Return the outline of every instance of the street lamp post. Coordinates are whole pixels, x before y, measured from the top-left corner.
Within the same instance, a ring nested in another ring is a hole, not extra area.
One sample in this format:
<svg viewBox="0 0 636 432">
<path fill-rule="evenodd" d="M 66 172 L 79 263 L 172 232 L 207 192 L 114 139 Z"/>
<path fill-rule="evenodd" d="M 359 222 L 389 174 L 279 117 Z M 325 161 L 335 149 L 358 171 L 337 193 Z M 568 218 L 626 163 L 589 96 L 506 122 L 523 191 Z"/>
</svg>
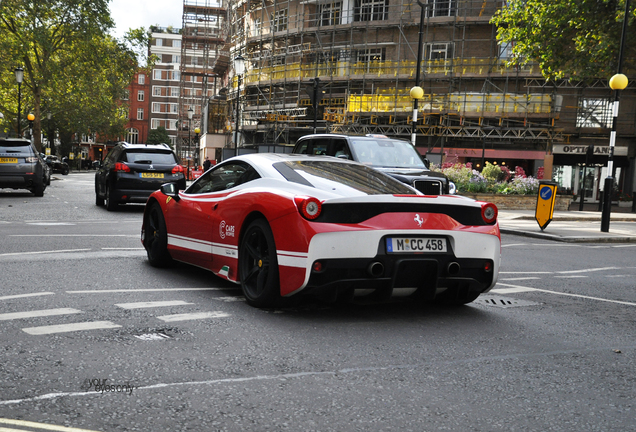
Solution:
<svg viewBox="0 0 636 432">
<path fill-rule="evenodd" d="M 21 137 L 21 85 L 23 81 L 24 75 L 24 71 L 22 67 L 17 67 L 14 71 L 16 79 L 18 86 L 18 109 L 17 118 L 18 124 L 17 126 L 18 138 Z"/>
<path fill-rule="evenodd" d="M 188 145 L 187 158 L 186 156 L 187 162 L 187 178 L 189 181 L 190 177 L 190 159 L 192 154 L 191 151 L 191 123 L 193 116 L 194 112 L 191 106 L 187 111 L 187 114 L 189 122 L 188 127 Z"/>
<path fill-rule="evenodd" d="M 625 11 L 619 49 L 617 72 L 609 81 L 609 86 L 614 92 L 613 114 L 612 127 L 610 135 L 610 144 L 608 160 L 608 175 L 605 180 L 604 184 L 603 199 L 603 205 L 601 221 L 601 232 L 608 232 L 610 224 L 611 204 L 611 196 L 614 182 L 613 173 L 613 158 L 615 145 L 617 120 L 619 109 L 619 92 L 627 87 L 628 81 L 627 77 L 621 73 L 626 32 L 629 19 L 630 0 L 626 0 L 625 7 Z"/>
<path fill-rule="evenodd" d="M 416 128 L 418 109 L 418 100 L 423 97 L 424 92 L 420 85 L 420 74 L 422 58 L 423 42 L 423 28 L 425 17 L 425 13 L 428 7 L 428 4 L 423 3 L 419 0 L 417 2 L 421 9 L 419 28 L 418 47 L 415 76 L 415 86 L 411 89 L 410 94 L 413 99 L 413 111 L 411 131 L 411 137 L 412 145 L 416 146 Z"/>
<path fill-rule="evenodd" d="M 238 141 L 239 137 L 240 117 L 240 107 L 239 103 L 240 95 L 241 78 L 245 70 L 245 60 L 240 54 L 233 59 L 234 70 L 237 77 L 237 95 L 236 100 L 235 137 L 234 141 L 235 145 L 235 156 L 238 156 Z"/>
<path fill-rule="evenodd" d="M 195 143 L 196 147 L 195 158 L 195 166 L 197 167 L 197 171 L 199 168 L 199 164 L 198 166 L 199 161 L 199 157 L 200 149 L 199 140 L 200 128 L 196 127 L 194 130 L 195 134 Z"/>
</svg>

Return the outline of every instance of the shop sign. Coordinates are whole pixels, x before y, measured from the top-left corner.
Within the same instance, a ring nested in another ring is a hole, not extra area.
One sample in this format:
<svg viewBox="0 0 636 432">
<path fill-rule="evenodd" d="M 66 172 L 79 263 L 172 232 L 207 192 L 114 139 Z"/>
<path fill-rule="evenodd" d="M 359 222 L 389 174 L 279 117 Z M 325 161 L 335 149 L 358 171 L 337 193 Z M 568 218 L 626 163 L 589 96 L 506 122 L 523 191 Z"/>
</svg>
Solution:
<svg viewBox="0 0 636 432">
<path fill-rule="evenodd" d="M 553 154 L 568 154 L 585 156 L 587 151 L 588 145 L 553 145 Z M 609 156 L 610 146 L 594 146 L 594 155 Z M 614 147 L 614 156 L 628 156 L 628 148 L 623 146 L 619 147 Z"/>
</svg>

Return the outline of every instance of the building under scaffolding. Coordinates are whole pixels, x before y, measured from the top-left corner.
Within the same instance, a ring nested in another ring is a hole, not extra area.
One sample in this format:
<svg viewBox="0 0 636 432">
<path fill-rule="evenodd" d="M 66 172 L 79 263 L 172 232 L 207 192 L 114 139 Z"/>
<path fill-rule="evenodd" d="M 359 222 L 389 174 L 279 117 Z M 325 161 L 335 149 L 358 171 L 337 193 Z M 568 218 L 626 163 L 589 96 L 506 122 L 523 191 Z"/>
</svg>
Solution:
<svg viewBox="0 0 636 432">
<path fill-rule="evenodd" d="M 182 38 L 180 59 L 179 126 L 178 144 L 180 153 L 185 159 L 189 159 L 197 166 L 203 164 L 199 157 L 211 156 L 216 160 L 217 154 L 208 155 L 206 151 L 201 156 L 200 145 L 204 148 L 216 142 L 216 147 L 221 147 L 225 144 L 224 135 L 220 135 L 220 146 L 213 135 L 224 128 L 224 121 L 220 124 L 219 108 L 225 108 L 225 103 L 214 103 L 218 88 L 219 75 L 224 73 L 227 68 L 227 54 L 223 50 L 227 36 L 226 11 L 222 2 L 210 0 L 184 0 L 181 33 Z M 201 143 L 199 134 L 204 136 Z M 192 115 L 191 120 L 188 115 L 189 110 Z M 198 128 L 200 134 L 195 133 Z"/>
<path fill-rule="evenodd" d="M 567 81 L 545 83 L 536 64 L 519 67 L 509 66 L 511 46 L 498 44 L 491 18 L 503 2 L 490 0 L 430 0 L 422 6 L 413 1 L 365 0 L 229 0 L 227 7 L 228 50 L 230 59 L 240 54 L 248 60 L 247 70 L 242 78 L 241 94 L 237 96 L 238 78 L 229 71 L 228 106 L 234 106 L 238 96 L 242 115 L 238 123 L 241 133 L 240 145 L 293 144 L 298 137 L 312 132 L 315 118 L 319 131 L 361 134 L 378 133 L 410 139 L 413 101 L 409 93 L 415 82 L 420 29 L 423 41 L 420 85 L 426 93 L 418 103 L 417 148 L 435 161 L 472 162 L 477 165 L 487 162 L 522 166 L 529 174 L 535 174 L 542 165 L 550 173 L 553 164 L 572 168 L 564 174 L 563 188 L 576 191 L 581 177 L 577 167 L 584 161 L 578 147 L 592 145 L 599 147 L 597 163 L 602 163 L 611 125 L 611 93 L 606 80 L 583 84 Z M 626 169 L 634 158 L 634 93 L 629 88 L 622 94 L 621 119 L 630 119 L 619 124 L 615 166 L 622 170 L 621 181 L 625 181 Z M 320 81 L 317 111 L 311 99 L 314 78 Z M 604 175 L 599 168 L 597 177 Z"/>
</svg>

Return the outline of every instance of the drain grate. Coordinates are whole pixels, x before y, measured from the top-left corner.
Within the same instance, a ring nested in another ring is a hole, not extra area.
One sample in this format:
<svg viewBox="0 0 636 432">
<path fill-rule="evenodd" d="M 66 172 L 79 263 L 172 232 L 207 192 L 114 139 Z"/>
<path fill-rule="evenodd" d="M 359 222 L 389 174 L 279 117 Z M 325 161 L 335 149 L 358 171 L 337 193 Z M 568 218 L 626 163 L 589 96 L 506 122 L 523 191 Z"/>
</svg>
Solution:
<svg viewBox="0 0 636 432">
<path fill-rule="evenodd" d="M 525 300 L 521 300 L 507 297 L 490 295 L 487 294 L 479 297 L 473 303 L 483 304 L 489 306 L 504 308 L 531 306 L 539 305 L 541 303 Z"/>
</svg>

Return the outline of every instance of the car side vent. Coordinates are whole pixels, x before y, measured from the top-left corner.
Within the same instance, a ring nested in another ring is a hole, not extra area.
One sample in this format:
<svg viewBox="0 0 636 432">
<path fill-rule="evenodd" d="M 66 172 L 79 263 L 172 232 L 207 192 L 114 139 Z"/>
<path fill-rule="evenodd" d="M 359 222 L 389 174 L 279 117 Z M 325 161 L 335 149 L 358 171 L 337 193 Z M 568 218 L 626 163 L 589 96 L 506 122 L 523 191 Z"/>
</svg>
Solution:
<svg viewBox="0 0 636 432">
<path fill-rule="evenodd" d="M 443 186 L 441 182 L 436 180 L 431 181 L 429 180 L 418 180 L 414 182 L 414 187 L 419 191 L 427 195 L 438 195 L 443 194 Z"/>
</svg>

